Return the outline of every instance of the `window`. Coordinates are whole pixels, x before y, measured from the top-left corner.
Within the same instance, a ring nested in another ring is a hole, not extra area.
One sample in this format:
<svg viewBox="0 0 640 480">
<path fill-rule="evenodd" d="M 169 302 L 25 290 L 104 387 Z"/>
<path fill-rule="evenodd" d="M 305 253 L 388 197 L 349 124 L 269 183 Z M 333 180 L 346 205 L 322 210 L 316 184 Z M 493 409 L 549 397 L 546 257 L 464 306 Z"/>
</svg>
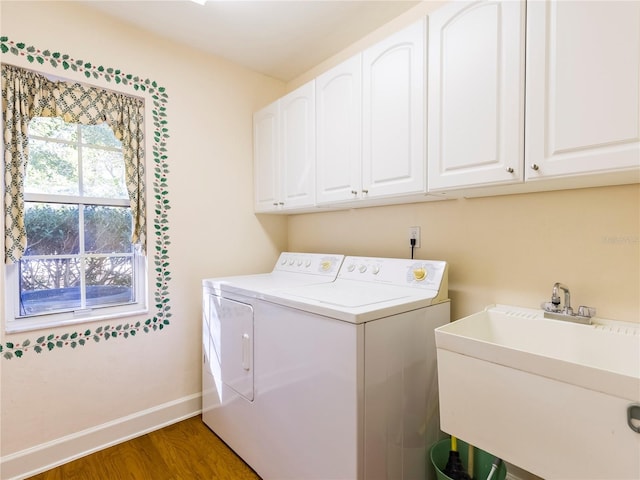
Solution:
<svg viewBox="0 0 640 480">
<path fill-rule="evenodd" d="M 69 309 L 80 309 L 134 301 L 136 293 L 132 290 L 134 271 L 131 239 L 131 218 L 124 178 L 124 165 L 120 145 L 107 124 L 88 126 L 65 124 L 61 119 L 36 117 L 29 122 L 29 162 L 25 179 L 25 223 L 28 241 L 25 254 L 20 261 L 20 316 Z"/>
<path fill-rule="evenodd" d="M 108 124 L 86 125 L 66 123 L 58 117 L 34 117 L 29 122 L 29 159 L 24 180 L 25 220 L 27 247 L 25 253 L 13 268 L 17 307 L 8 329 L 20 330 L 29 326 L 65 323 L 144 309 L 144 261 L 131 242 L 132 217 L 125 179 L 125 169 L 121 145 Z"/>
<path fill-rule="evenodd" d="M 0 67 L 2 78 L 2 104 L 4 143 L 4 238 L 6 273 L 6 331 L 14 332 L 146 312 L 146 200 L 144 155 L 144 101 L 139 98 L 83 84 L 49 79 L 39 73 L 2 63 Z"/>
</svg>

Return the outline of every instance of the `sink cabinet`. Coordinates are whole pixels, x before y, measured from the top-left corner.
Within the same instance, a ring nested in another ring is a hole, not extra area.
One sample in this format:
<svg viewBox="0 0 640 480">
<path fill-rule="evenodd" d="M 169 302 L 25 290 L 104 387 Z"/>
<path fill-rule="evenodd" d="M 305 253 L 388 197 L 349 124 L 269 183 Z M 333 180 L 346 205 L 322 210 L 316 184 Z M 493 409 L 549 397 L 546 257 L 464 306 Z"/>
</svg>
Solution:
<svg viewBox="0 0 640 480">
<path fill-rule="evenodd" d="M 435 329 L 437 353 L 441 429 L 530 472 L 549 480 L 598 478 L 619 479 L 640 478 L 640 436 L 627 425 L 627 408 L 640 402 L 640 328 L 637 324 L 596 318 L 588 325 L 544 318 L 543 311 L 496 304 L 486 310 Z"/>
<path fill-rule="evenodd" d="M 452 2 L 430 14 L 429 51 L 429 191 L 474 196 L 630 183 L 640 181 L 640 3 L 620 1 L 567 2 L 542 1 Z"/>
</svg>

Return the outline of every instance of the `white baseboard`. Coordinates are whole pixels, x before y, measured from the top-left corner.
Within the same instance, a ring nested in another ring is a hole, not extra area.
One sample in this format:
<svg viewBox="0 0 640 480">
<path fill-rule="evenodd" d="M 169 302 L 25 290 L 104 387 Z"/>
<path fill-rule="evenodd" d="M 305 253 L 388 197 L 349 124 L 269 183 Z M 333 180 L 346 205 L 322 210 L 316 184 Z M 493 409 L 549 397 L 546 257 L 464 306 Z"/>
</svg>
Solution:
<svg viewBox="0 0 640 480">
<path fill-rule="evenodd" d="M 199 414 L 201 410 L 201 394 L 198 393 L 169 402 L 69 435 L 5 456 L 0 459 L 0 480 L 21 480 L 87 455 L 164 427 Z"/>
</svg>

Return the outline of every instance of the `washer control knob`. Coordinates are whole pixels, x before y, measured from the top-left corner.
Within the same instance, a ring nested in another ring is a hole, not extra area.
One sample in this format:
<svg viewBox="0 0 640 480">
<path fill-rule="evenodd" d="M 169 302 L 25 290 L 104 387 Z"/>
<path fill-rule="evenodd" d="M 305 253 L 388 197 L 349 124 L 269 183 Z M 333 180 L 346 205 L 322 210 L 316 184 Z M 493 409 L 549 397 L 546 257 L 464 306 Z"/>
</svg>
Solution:
<svg viewBox="0 0 640 480">
<path fill-rule="evenodd" d="M 287 261 L 287 259 L 285 258 L 283 258 L 280 263 L 282 264 L 280 265 L 286 265 Z"/>
<path fill-rule="evenodd" d="M 424 268 L 420 267 L 421 268 L 415 268 L 413 271 L 413 275 L 416 281 L 422 281 L 426 278 L 427 274 L 426 270 Z"/>
<path fill-rule="evenodd" d="M 331 261 L 326 260 L 321 262 L 321 268 L 323 271 L 327 271 L 330 270 L 331 266 Z"/>
<path fill-rule="evenodd" d="M 367 266 L 363 264 L 361 265 L 360 265 L 358 269 L 360 273 L 365 273 L 367 270 Z"/>
<path fill-rule="evenodd" d="M 305 263 L 305 267 L 307 267 L 307 268 L 311 266 L 311 262 L 312 263 L 310 259 L 307 259 Z"/>
<path fill-rule="evenodd" d="M 293 266 L 295 262 L 295 260 L 294 259 L 290 259 L 288 263 L 291 266 Z"/>
<path fill-rule="evenodd" d="M 355 265 L 353 264 L 349 264 L 351 265 L 348 265 L 347 269 L 349 272 L 353 272 L 355 269 Z"/>
<path fill-rule="evenodd" d="M 303 262 L 300 258 L 297 262 L 298 267 L 299 266 L 302 266 Z"/>
<path fill-rule="evenodd" d="M 378 265 L 374 265 L 372 268 L 372 272 L 375 276 L 376 275 L 380 272 L 380 266 Z"/>
</svg>

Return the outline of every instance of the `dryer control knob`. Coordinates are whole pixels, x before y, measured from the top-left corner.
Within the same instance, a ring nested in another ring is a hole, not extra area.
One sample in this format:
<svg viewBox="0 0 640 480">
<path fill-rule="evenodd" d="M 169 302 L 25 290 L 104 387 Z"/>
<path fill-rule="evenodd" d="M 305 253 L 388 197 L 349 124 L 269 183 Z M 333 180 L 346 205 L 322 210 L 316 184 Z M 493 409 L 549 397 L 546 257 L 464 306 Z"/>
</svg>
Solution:
<svg viewBox="0 0 640 480">
<path fill-rule="evenodd" d="M 290 266 L 294 265 L 295 261 L 294 259 L 290 259 L 288 263 L 289 263 Z"/>
<path fill-rule="evenodd" d="M 306 268 L 310 267 L 311 263 L 312 263 L 311 260 L 307 259 L 305 263 L 305 267 L 308 267 Z"/>
<path fill-rule="evenodd" d="M 380 272 L 380 266 L 378 265 L 374 265 L 372 268 L 372 272 L 375 276 L 376 275 Z"/>
<path fill-rule="evenodd" d="M 321 269 L 324 271 L 328 271 L 331 267 L 331 262 L 327 260 L 321 262 Z"/>
<path fill-rule="evenodd" d="M 349 272 L 353 272 L 355 269 L 355 265 L 353 264 L 349 264 L 351 265 L 348 265 L 347 269 Z"/>
<path fill-rule="evenodd" d="M 360 265 L 358 269 L 360 273 L 362 273 L 366 272 L 367 268 L 367 266 L 363 264 L 361 265 Z"/>
</svg>

